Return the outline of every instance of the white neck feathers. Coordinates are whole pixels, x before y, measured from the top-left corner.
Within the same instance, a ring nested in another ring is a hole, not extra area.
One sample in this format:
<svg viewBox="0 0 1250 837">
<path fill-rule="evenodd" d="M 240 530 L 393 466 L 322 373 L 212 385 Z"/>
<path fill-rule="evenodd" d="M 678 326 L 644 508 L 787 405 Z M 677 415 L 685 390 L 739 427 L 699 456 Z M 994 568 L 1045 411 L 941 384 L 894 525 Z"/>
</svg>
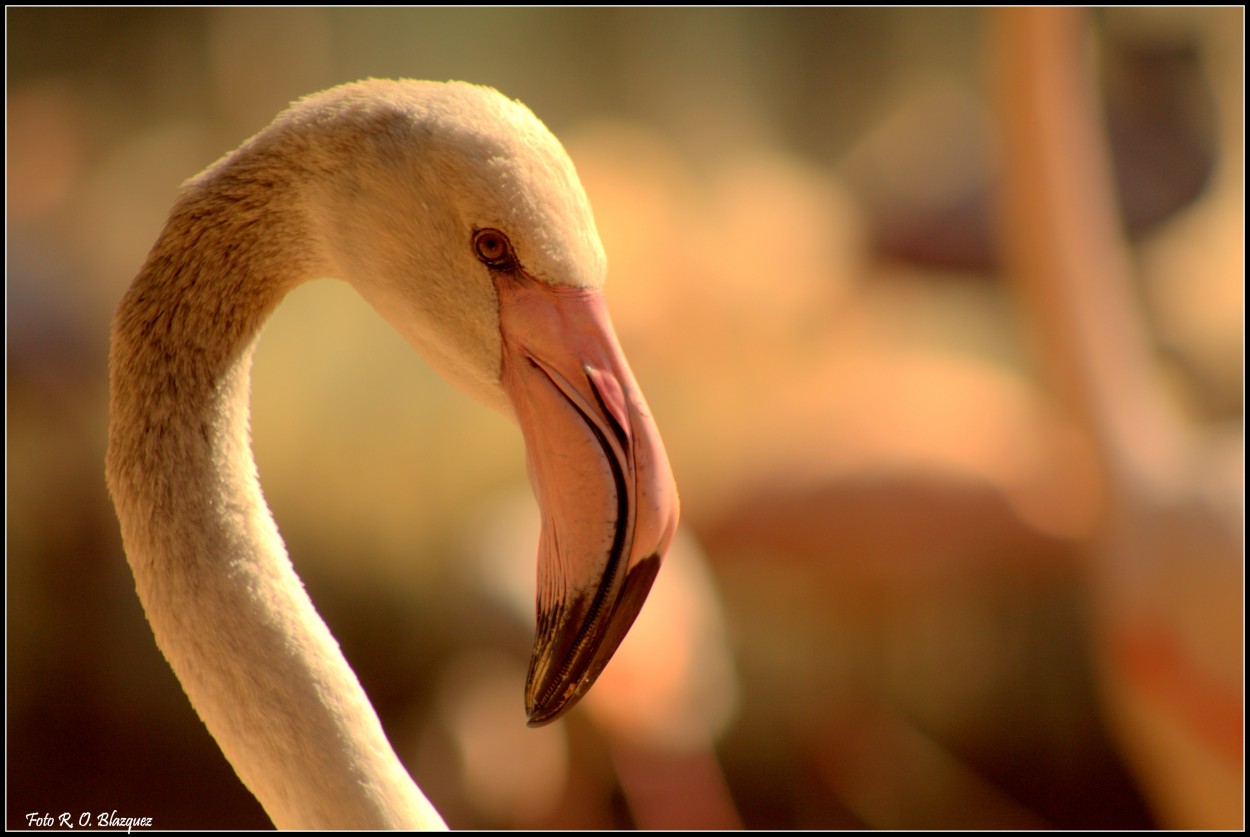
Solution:
<svg viewBox="0 0 1250 837">
<path fill-rule="evenodd" d="M 268 183 L 225 178 L 210 190 L 194 188 L 183 197 L 114 319 L 111 359 L 111 414 L 107 475 L 139 594 L 158 642 L 199 714 L 238 773 L 280 828 L 443 828 L 443 822 L 399 762 L 357 680 L 296 576 L 261 492 L 250 446 L 248 399 L 252 350 L 263 321 L 291 287 L 317 274 L 320 266 L 289 186 L 270 178 Z"/>
</svg>

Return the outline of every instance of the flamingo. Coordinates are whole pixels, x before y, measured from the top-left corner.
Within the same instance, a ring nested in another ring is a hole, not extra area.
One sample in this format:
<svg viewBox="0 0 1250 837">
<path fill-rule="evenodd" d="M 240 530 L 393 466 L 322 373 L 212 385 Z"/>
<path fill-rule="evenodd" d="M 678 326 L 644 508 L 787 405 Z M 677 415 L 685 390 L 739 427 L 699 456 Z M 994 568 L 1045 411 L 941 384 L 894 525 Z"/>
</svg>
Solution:
<svg viewBox="0 0 1250 837">
<path fill-rule="evenodd" d="M 367 80 L 314 94 L 293 104 L 268 127 L 185 184 L 148 258 L 114 314 L 110 353 L 110 416 L 106 474 L 137 591 L 158 644 L 199 715 L 240 777 L 279 828 L 442 828 L 444 821 L 400 763 L 353 671 L 302 587 L 261 492 L 249 434 L 249 371 L 262 324 L 288 291 L 305 280 L 330 276 L 345 279 L 453 385 L 519 421 L 526 446 L 528 472 L 543 518 L 538 548 L 537 629 L 524 696 L 530 726 L 547 723 L 569 710 L 594 683 L 640 610 L 676 528 L 679 505 L 668 458 L 648 408 L 615 336 L 601 291 L 607 265 L 587 199 L 564 148 L 528 108 L 489 88 L 460 83 Z"/>
<path fill-rule="evenodd" d="M 1091 455 L 1085 478 L 1095 485 L 1099 504 L 1089 537 L 1095 659 L 1109 721 L 1160 818 L 1169 828 L 1228 829 L 1244 824 L 1244 515 L 1243 440 L 1222 441 L 1184 421 L 1159 388 L 1133 288 L 1133 268 L 1120 233 L 1123 221 L 1111 187 L 1113 180 L 1083 48 L 1089 25 L 1079 9 L 1009 9 L 995 14 L 992 27 L 1004 169 L 1002 239 L 1016 293 L 1034 332 L 1040 364 L 1059 403 L 1089 441 Z"/>
</svg>

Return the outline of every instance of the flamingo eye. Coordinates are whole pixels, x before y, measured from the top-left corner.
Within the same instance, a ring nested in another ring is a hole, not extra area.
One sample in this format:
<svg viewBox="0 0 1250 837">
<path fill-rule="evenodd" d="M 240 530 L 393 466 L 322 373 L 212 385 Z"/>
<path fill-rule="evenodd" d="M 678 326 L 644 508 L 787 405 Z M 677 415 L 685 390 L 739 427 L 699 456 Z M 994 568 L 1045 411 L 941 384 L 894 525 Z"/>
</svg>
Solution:
<svg viewBox="0 0 1250 837">
<path fill-rule="evenodd" d="M 473 248 L 478 259 L 488 266 L 494 268 L 507 269 L 513 266 L 514 259 L 510 241 L 503 233 L 497 230 L 488 228 L 476 231 L 473 238 Z"/>
</svg>

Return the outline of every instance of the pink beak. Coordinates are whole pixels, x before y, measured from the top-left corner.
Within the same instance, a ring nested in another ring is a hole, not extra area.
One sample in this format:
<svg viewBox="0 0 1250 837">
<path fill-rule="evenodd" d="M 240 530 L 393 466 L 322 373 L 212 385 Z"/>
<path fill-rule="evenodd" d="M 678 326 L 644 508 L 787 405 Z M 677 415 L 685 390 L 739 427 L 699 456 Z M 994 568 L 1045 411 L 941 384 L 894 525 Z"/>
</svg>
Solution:
<svg viewBox="0 0 1250 837">
<path fill-rule="evenodd" d="M 616 338 L 600 291 L 548 285 L 516 271 L 495 273 L 503 347 L 502 382 L 519 421 L 526 444 L 528 473 L 543 516 L 538 553 L 537 629 L 526 689 L 526 709 L 531 727 L 551 722 L 573 706 L 591 687 L 627 633 L 644 602 L 675 531 L 679 512 L 678 497 L 664 446 Z"/>
</svg>

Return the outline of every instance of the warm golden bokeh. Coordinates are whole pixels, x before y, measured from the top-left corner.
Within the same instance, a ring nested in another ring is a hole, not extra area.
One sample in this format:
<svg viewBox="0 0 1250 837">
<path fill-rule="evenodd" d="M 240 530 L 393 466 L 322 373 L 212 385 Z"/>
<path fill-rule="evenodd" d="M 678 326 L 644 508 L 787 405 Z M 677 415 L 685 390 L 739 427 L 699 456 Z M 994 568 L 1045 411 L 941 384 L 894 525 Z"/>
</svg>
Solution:
<svg viewBox="0 0 1250 837">
<path fill-rule="evenodd" d="M 6 538 L 7 826 L 26 828 L 28 813 L 153 817 L 157 828 L 265 827 L 269 821 L 220 755 L 155 646 L 135 594 L 103 480 L 109 316 L 154 240 L 180 183 L 258 130 L 294 97 L 363 77 L 457 78 L 494 86 L 528 104 L 565 143 L 589 192 L 610 264 L 607 294 L 618 333 L 664 438 L 682 495 L 684 530 L 637 627 L 586 702 L 552 728 L 526 729 L 521 697 L 532 629 L 534 526 L 518 429 L 448 386 L 342 282 L 318 281 L 291 294 L 265 331 L 254 372 L 253 431 L 263 485 L 296 567 L 374 703 L 398 753 L 453 828 L 1045 828 L 1240 827 L 1243 782 L 1244 13 L 1241 9 L 1129 10 L 1070 15 L 1094 48 L 1072 50 L 1071 68 L 1099 112 L 1117 199 L 1098 217 L 1097 177 L 1055 187 L 1072 216 L 1127 228 L 1127 241 L 1099 239 L 1128 287 L 1105 318 L 1145 337 L 1130 359 L 1063 336 L 1042 257 L 1020 267 L 1028 245 L 1072 255 L 1039 224 L 1013 228 L 1041 199 L 1010 215 L 995 200 L 1018 151 L 1002 101 L 1031 102 L 1003 64 L 1013 19 L 974 9 L 7 9 L 7 444 Z M 1127 404 L 1153 404 L 1110 443 L 1064 386 L 1082 367 L 1139 371 L 1159 401 L 1143 398 L 1131 373 L 1112 377 L 1108 423 L 1123 422 Z M 1136 433 L 1159 417 L 1171 446 L 1134 471 Z M 1064 276 L 1095 263 L 1078 256 Z"/>
</svg>

